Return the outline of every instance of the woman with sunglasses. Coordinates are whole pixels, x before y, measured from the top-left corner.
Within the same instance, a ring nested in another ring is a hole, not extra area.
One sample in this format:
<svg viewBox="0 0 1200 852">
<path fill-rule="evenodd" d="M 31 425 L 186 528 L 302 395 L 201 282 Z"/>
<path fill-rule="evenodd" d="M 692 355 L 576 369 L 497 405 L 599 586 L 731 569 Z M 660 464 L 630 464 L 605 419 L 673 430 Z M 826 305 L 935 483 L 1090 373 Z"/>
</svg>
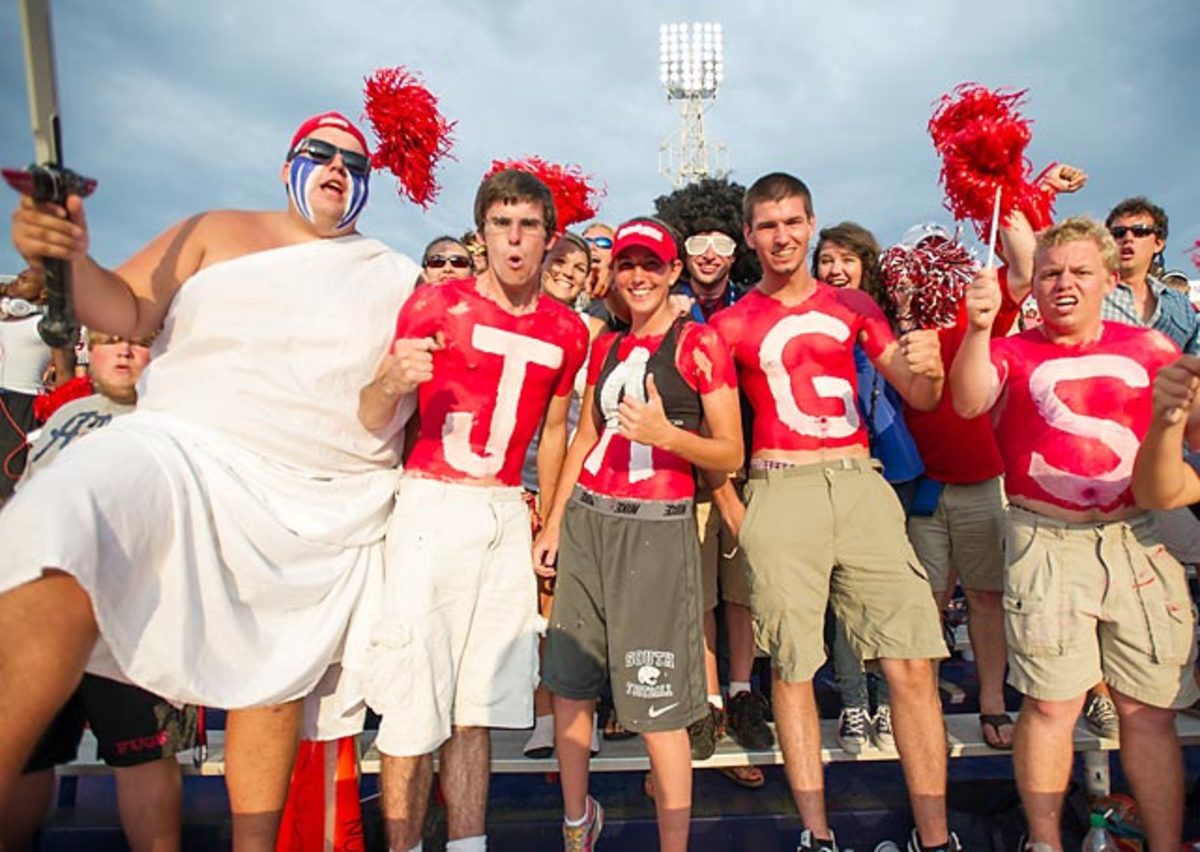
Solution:
<svg viewBox="0 0 1200 852">
<path fill-rule="evenodd" d="M 534 547 L 535 570 L 552 576 L 560 556 L 556 596 L 546 643 L 543 680 L 554 695 L 555 736 L 564 800 L 564 842 L 568 850 L 592 850 L 603 824 L 602 808 L 588 795 L 589 751 L 595 703 L 606 680 L 612 679 L 615 708 L 626 727 L 642 735 L 655 781 L 660 849 L 686 849 L 691 797 L 691 749 L 686 727 L 708 714 L 703 652 L 699 550 L 693 507 L 696 466 L 728 474 L 742 462 L 742 441 L 735 371 L 728 350 L 710 327 L 683 321 L 669 301 L 670 289 L 683 271 L 674 237 L 661 221 L 645 218 L 624 223 L 616 232 L 613 249 L 616 291 L 630 309 L 630 331 L 603 335 L 593 344 L 580 424 L 569 449 L 545 526 Z"/>
<path fill-rule="evenodd" d="M 442 235 L 431 241 L 426 247 L 422 256 L 422 283 L 433 284 L 470 277 L 472 268 L 471 256 L 467 247 L 460 240 L 448 235 Z"/>
</svg>

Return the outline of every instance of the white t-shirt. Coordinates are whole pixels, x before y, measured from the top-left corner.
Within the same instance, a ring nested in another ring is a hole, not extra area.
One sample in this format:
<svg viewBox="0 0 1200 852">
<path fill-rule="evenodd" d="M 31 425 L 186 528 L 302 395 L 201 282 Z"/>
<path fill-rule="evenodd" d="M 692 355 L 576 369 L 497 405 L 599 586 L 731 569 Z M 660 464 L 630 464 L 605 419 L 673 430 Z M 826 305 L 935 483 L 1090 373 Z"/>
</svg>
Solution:
<svg viewBox="0 0 1200 852">
<path fill-rule="evenodd" d="M 41 339 L 36 330 L 41 316 L 36 314 L 25 318 L 0 321 L 0 389 L 36 396 L 42 388 L 42 378 L 50 362 L 51 350 Z"/>
</svg>

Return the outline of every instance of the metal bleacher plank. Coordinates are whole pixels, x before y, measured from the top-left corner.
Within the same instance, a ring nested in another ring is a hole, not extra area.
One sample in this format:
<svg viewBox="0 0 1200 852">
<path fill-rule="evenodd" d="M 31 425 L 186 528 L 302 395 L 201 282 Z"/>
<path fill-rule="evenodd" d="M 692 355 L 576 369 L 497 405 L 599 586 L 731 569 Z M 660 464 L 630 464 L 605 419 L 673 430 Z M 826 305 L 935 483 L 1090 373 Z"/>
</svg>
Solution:
<svg viewBox="0 0 1200 852">
<path fill-rule="evenodd" d="M 529 732 L 497 730 L 492 732 L 492 771 L 496 773 L 535 773 L 556 772 L 558 768 L 555 758 L 531 760 L 521 753 Z M 989 748 L 982 739 L 977 714 L 949 714 L 945 717 L 950 758 L 1001 756 L 1006 753 Z M 635 738 L 617 742 L 604 741 L 601 753 L 591 760 L 592 772 L 643 771 L 648 769 L 648 759 L 640 740 Z M 746 751 L 726 737 L 719 744 L 716 753 L 707 760 L 693 763 L 696 769 L 751 765 L 782 765 L 780 750 Z M 836 745 L 836 720 L 822 720 L 822 762 L 867 762 L 897 760 L 897 754 L 868 747 L 857 755 L 849 754 Z M 194 765 L 191 751 L 178 756 L 185 775 L 220 776 L 225 772 L 224 731 L 209 731 L 207 756 L 199 766 Z M 59 775 L 107 774 L 109 770 L 96 755 L 95 740 L 88 731 L 75 762 L 59 768 Z M 1103 752 L 1118 749 L 1119 741 L 1095 736 L 1079 721 L 1074 736 L 1074 747 L 1077 752 Z M 374 744 L 375 732 L 361 734 L 362 759 L 361 770 L 364 776 L 380 772 L 380 755 Z M 1200 719 L 1179 714 L 1176 724 L 1181 743 L 1186 746 L 1200 746 Z"/>
</svg>

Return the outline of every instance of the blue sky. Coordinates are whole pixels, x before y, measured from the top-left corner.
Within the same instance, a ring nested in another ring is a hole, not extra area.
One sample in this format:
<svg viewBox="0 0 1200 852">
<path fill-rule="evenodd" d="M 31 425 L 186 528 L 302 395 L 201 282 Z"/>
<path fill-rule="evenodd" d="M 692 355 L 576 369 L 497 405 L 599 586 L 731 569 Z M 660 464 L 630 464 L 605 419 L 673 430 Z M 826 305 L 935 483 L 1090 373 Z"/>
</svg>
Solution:
<svg viewBox="0 0 1200 852">
<path fill-rule="evenodd" d="M 101 180 L 89 207 L 93 255 L 106 265 L 119 263 L 164 228 L 188 214 L 215 207 L 278 208 L 285 198 L 277 175 L 289 137 L 301 119 L 329 107 L 360 115 L 362 79 L 376 67 L 402 64 L 420 73 L 457 126 L 454 156 L 439 171 L 443 194 L 427 212 L 395 196 L 389 178 L 377 174 L 361 229 L 415 256 L 434 234 L 465 230 L 476 185 L 493 160 L 531 154 L 580 166 L 608 185 L 600 216 L 611 222 L 651 210 L 653 198 L 671 189 L 658 172 L 658 144 L 679 122 L 658 84 L 658 24 L 677 20 L 720 20 L 725 32 L 726 81 L 707 118 L 710 141 L 728 144 L 733 178 L 745 184 L 766 171 L 788 170 L 810 183 L 821 224 L 856 218 L 889 243 L 918 221 L 949 221 L 936 180 L 938 165 L 925 129 L 933 101 L 962 81 L 1030 90 L 1024 113 L 1035 121 L 1029 156 L 1037 169 L 1053 159 L 1081 165 L 1093 178 L 1084 192 L 1061 199 L 1058 212 L 1102 215 L 1120 198 L 1141 192 L 1164 206 L 1172 219 L 1167 264 L 1194 273 L 1185 251 L 1200 235 L 1200 7 L 1192 0 L 1019 0 L 981 5 L 948 0 L 718 3 L 438 2 L 399 0 L 179 3 L 174 0 L 57 1 L 53 9 L 66 154 L 70 165 Z M 0 163 L 24 166 L 32 156 L 16 3 L 0 5 Z M 0 247 L 0 272 L 17 271 L 21 262 L 6 239 Z"/>
</svg>

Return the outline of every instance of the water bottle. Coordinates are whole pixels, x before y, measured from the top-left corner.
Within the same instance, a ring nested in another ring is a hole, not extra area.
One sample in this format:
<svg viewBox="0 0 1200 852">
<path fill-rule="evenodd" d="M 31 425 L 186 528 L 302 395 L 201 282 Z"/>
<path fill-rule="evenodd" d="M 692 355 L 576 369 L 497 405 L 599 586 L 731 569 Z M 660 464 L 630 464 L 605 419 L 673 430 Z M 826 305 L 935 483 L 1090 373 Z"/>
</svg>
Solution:
<svg viewBox="0 0 1200 852">
<path fill-rule="evenodd" d="M 1104 814 L 1094 812 L 1089 815 L 1089 823 L 1090 827 L 1083 841 L 1082 848 L 1083 852 L 1117 852 L 1118 848 L 1116 843 L 1106 828 L 1106 819 Z"/>
</svg>

